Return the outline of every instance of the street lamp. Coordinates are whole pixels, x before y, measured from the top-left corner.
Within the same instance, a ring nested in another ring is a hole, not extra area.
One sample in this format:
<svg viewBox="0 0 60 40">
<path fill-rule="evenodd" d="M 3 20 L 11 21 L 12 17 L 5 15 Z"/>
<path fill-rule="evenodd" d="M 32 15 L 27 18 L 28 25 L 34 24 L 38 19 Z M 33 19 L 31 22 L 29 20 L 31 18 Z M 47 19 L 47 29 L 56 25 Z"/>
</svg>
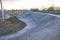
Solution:
<svg viewBox="0 0 60 40">
<path fill-rule="evenodd" d="M 3 5 L 3 0 L 0 0 L 1 2 L 1 9 L 2 17 L 2 21 L 4 21 L 4 14 L 3 10 L 4 12 Z"/>
</svg>

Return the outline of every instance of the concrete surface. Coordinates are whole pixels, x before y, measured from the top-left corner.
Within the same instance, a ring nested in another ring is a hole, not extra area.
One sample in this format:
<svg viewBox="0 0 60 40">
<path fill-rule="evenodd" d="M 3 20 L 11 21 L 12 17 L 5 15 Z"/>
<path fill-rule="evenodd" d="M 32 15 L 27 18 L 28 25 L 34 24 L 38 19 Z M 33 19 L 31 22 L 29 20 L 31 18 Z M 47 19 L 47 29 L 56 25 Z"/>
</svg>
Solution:
<svg viewBox="0 0 60 40">
<path fill-rule="evenodd" d="M 4 14 L 4 19 L 7 19 L 11 17 L 9 14 Z M 0 15 L 0 19 L 2 19 L 2 15 Z"/>
<path fill-rule="evenodd" d="M 26 27 L 20 31 L 17 32 L 17 33 L 6 36 L 2 37 L 4 36 L 0 37 L 0 40 L 60 40 L 60 15 L 59 17 L 57 16 L 52 15 L 48 14 L 42 14 L 44 13 L 39 14 L 41 13 L 28 12 L 27 13 L 20 15 L 22 16 L 17 16 L 18 19 L 21 20 L 26 23 Z"/>
</svg>

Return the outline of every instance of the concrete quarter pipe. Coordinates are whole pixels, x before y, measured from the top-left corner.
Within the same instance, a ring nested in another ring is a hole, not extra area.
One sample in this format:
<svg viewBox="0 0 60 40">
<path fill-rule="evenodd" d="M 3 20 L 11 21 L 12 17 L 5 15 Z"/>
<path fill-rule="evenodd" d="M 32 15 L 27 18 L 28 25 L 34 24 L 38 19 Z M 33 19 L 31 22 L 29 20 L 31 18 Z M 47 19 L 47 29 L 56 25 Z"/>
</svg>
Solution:
<svg viewBox="0 0 60 40">
<path fill-rule="evenodd" d="M 16 39 L 20 40 L 18 39 L 23 40 L 60 40 L 60 18 L 59 18 L 56 16 L 51 15 L 47 14 L 36 14 L 38 13 L 35 14 L 30 12 L 30 13 L 23 14 L 22 16 L 18 16 L 18 20 L 19 19 L 23 21 L 27 24 L 26 29 L 27 30 L 29 30 L 21 36 Z"/>
<path fill-rule="evenodd" d="M 26 27 L 19 32 L 17 34 L 16 32 L 17 36 L 13 35 L 13 38 L 11 35 L 12 38 L 9 39 L 9 36 L 7 39 L 5 38 L 7 40 L 60 40 L 60 18 L 59 17 L 47 14 L 44 14 L 40 13 L 42 14 L 32 12 L 28 12 L 20 16 L 17 16 L 18 19 L 21 20 L 26 23 Z"/>
</svg>

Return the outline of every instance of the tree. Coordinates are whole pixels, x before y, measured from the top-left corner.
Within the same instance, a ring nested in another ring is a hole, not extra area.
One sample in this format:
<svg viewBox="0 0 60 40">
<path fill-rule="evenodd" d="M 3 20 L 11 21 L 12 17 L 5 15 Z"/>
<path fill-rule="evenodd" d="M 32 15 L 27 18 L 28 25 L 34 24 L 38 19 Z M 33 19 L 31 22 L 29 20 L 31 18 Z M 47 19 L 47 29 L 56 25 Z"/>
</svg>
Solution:
<svg viewBox="0 0 60 40">
<path fill-rule="evenodd" d="M 29 10 L 34 11 L 39 11 L 39 9 L 37 8 L 32 8 Z"/>
<path fill-rule="evenodd" d="M 48 8 L 48 11 L 53 11 L 54 9 L 54 7 L 52 6 Z"/>
</svg>

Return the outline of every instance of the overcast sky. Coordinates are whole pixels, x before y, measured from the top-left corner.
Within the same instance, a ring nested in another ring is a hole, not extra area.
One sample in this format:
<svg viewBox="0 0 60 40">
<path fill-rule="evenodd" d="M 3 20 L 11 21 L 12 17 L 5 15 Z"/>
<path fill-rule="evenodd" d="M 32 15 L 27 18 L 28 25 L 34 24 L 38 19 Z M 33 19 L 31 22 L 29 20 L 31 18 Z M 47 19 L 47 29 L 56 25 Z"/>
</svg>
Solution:
<svg viewBox="0 0 60 40">
<path fill-rule="evenodd" d="M 50 7 L 53 3 L 55 6 L 60 6 L 60 0 L 3 0 L 4 9 L 8 9 L 6 10 L 11 9 L 9 10 L 14 9 L 24 9 L 37 8 L 43 8 L 48 7 L 46 8 Z"/>
</svg>

